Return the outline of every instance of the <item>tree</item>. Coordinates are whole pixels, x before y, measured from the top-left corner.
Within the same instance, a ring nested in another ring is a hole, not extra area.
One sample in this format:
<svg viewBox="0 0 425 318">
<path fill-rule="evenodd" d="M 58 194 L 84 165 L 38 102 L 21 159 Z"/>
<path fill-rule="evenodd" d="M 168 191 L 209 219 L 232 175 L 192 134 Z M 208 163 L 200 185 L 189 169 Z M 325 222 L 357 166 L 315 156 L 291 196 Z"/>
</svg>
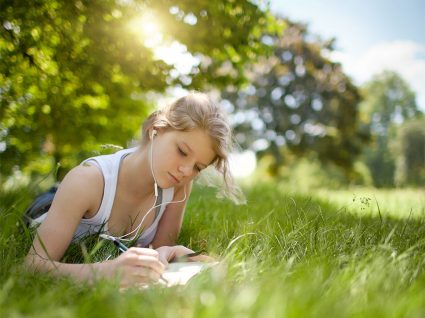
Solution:
<svg viewBox="0 0 425 318">
<path fill-rule="evenodd" d="M 200 89 L 207 84 L 218 86 L 233 80 L 239 86 L 244 80 L 243 66 L 259 53 L 263 53 L 268 49 L 258 39 L 263 30 L 274 25 L 270 14 L 247 0 L 220 2 L 203 1 L 189 2 L 183 0 L 170 2 L 165 0 L 151 1 L 76 0 L 70 1 L 47 0 L 23 1 L 3 1 L 0 5 L 0 161 L 0 174 L 9 174 L 13 166 L 25 167 L 41 156 L 53 158 L 68 169 L 103 143 L 123 145 L 137 132 L 141 120 L 153 106 L 146 98 L 146 92 L 162 92 L 169 85 Z M 150 11 L 161 23 L 164 43 L 179 41 L 189 52 L 201 61 L 184 74 L 179 73 L 173 65 L 169 65 L 155 56 L 153 49 L 129 31 L 129 22 Z"/>
<path fill-rule="evenodd" d="M 395 72 L 385 71 L 373 77 L 371 81 L 365 84 L 363 91 L 364 100 L 361 106 L 362 120 L 371 132 L 373 137 L 373 141 L 370 147 L 366 148 L 363 153 L 364 160 L 370 170 L 375 186 L 394 186 L 394 173 L 396 169 L 395 158 L 389 147 L 389 141 L 395 138 L 397 127 L 406 120 L 418 117 L 421 113 L 417 106 L 415 99 L 415 95 L 404 80 Z"/>
<path fill-rule="evenodd" d="M 5 3 L 1 10 L 3 30 L 1 41 L 2 56 L 1 71 L 1 123 L 6 149 L 0 154 L 2 162 L 1 172 L 8 174 L 11 167 L 18 164 L 25 165 L 39 156 L 44 148 L 48 155 L 54 156 L 56 162 L 67 159 L 63 164 L 69 166 L 70 153 L 76 149 L 86 151 L 92 150 L 95 144 L 109 141 L 118 144 L 124 143 L 126 136 L 132 135 L 137 124 L 136 113 L 139 117 L 146 112 L 146 104 L 130 99 L 130 93 L 138 88 L 135 79 L 152 74 L 152 80 L 142 84 L 148 89 L 162 89 L 165 78 L 161 71 L 168 69 L 164 62 L 153 62 L 151 52 L 137 43 L 135 48 L 139 53 L 138 57 L 130 56 L 124 46 L 133 39 L 123 31 L 122 43 L 111 41 L 119 36 L 124 26 L 115 20 L 109 21 L 103 17 L 112 9 L 107 5 L 98 4 L 96 8 L 77 2 L 38 1 L 23 4 L 18 1 L 14 3 Z M 153 65 L 149 69 L 140 63 L 140 59 L 148 61 Z M 109 33 L 115 23 L 114 34 Z M 130 64 L 138 65 L 131 70 Z M 110 118 L 120 118 L 115 121 Z"/>
<path fill-rule="evenodd" d="M 394 144 L 392 146 L 396 164 L 395 179 L 395 184 L 398 186 L 404 186 L 408 185 L 417 186 L 423 186 L 425 183 L 425 118 L 423 115 L 421 118 L 409 120 L 405 122 L 397 129 L 397 133 Z"/>
<path fill-rule="evenodd" d="M 358 104 L 360 99 L 357 89 L 343 72 L 340 65 L 329 60 L 323 53 L 333 51 L 333 41 L 326 42 L 311 36 L 308 32 L 306 26 L 285 20 L 287 27 L 282 36 L 264 34 L 263 41 L 273 46 L 274 54 L 270 57 L 265 57 L 252 67 L 250 77 L 252 83 L 243 90 L 230 88 L 226 96 L 236 110 L 236 115 L 232 118 L 236 123 L 236 130 L 239 143 L 256 151 L 261 156 L 271 153 L 275 159 L 273 169 L 275 174 L 279 165 L 283 162 L 282 149 L 287 149 L 297 155 L 315 154 L 322 161 L 333 162 L 348 172 L 351 170 L 354 158 L 360 151 L 362 143 L 368 137 L 361 134 L 357 125 Z"/>
</svg>

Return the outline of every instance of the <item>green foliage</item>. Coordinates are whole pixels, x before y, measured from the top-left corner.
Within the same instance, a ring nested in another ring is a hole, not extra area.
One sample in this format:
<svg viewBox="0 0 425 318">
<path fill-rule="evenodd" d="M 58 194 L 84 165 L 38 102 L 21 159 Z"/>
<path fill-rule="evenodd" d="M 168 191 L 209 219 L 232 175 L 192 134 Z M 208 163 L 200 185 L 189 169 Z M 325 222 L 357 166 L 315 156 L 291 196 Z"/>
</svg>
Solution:
<svg viewBox="0 0 425 318">
<path fill-rule="evenodd" d="M 7 149 L 0 154 L 2 162 L 2 173 L 6 175 L 15 164 L 23 167 L 43 154 L 52 155 L 57 163 L 63 159 L 62 165 L 68 168 L 76 163 L 78 159 L 96 149 L 95 144 L 108 143 L 124 144 L 135 132 L 143 116 L 148 112 L 148 103 L 134 99 L 130 94 L 151 89 L 164 89 L 165 74 L 161 73 L 169 68 L 164 62 L 153 61 L 152 52 L 133 40 L 133 36 L 126 31 L 127 19 L 135 16 L 130 7 L 121 6 L 116 8 L 125 11 L 121 18 L 108 18 L 114 3 L 101 1 L 84 3 L 80 2 L 36 1 L 30 3 L 17 1 L 13 3 L 4 3 L 0 12 L 3 29 L 0 48 L 2 57 L 0 85 L 1 89 L 1 129 Z M 146 76 L 142 84 L 136 82 Z"/>
<path fill-rule="evenodd" d="M 281 19 L 288 26 L 281 37 L 266 33 L 262 39 L 273 47 L 274 53 L 271 57 L 264 57 L 251 68 L 251 84 L 243 90 L 230 88 L 227 97 L 235 108 L 237 113 L 234 117 L 238 140 L 244 147 L 249 147 L 258 152 L 260 156 L 271 153 L 276 159 L 274 166 L 275 173 L 284 160 L 281 148 L 288 149 L 299 156 L 315 154 L 322 162 L 331 162 L 348 171 L 352 170 L 354 161 L 366 136 L 362 136 L 357 125 L 357 105 L 360 99 L 357 89 L 343 72 L 340 65 L 331 61 L 325 57 L 325 52 L 333 51 L 332 42 L 325 42 L 311 36 L 305 26 Z M 256 147 L 255 140 L 261 140 L 266 143 L 261 147 Z"/>
<path fill-rule="evenodd" d="M 189 75 L 190 81 L 180 81 L 181 86 L 198 89 L 207 86 L 223 87 L 229 85 L 233 85 L 237 87 L 246 82 L 246 64 L 256 61 L 259 55 L 263 55 L 271 52 L 270 48 L 260 41 L 263 33 L 268 32 L 275 34 L 282 32 L 280 25 L 266 8 L 260 8 L 258 2 L 244 0 L 222 1 L 210 1 L 206 0 L 194 1 L 176 1 L 160 0 L 151 2 L 148 6 L 153 9 L 159 20 L 163 21 L 163 30 L 167 36 L 186 45 L 187 49 L 201 58 L 200 66 L 193 68 Z M 181 22 L 195 20 L 195 24 Z"/>
<path fill-rule="evenodd" d="M 350 175 L 344 174 L 339 167 L 331 163 L 321 163 L 317 160 L 303 158 L 294 164 L 283 166 L 280 170 L 279 177 L 279 181 L 289 184 L 297 189 L 302 189 L 306 191 L 323 188 L 334 189 L 344 188 L 356 185 L 371 185 L 371 180 L 367 169 L 358 161 L 354 163 Z"/>
<path fill-rule="evenodd" d="M 407 83 L 396 73 L 388 71 L 382 73 L 377 75 L 369 82 L 364 86 L 363 91 L 364 100 L 360 107 L 362 113 L 361 118 L 362 122 L 373 135 L 373 141 L 370 147 L 364 149 L 363 156 L 365 162 L 369 168 L 373 179 L 374 185 L 379 187 L 386 186 L 393 186 L 394 182 L 396 167 L 395 158 L 389 147 L 390 141 L 394 139 L 400 124 L 406 120 L 420 116 L 421 113 L 415 101 L 415 95 L 411 90 Z"/>
<path fill-rule="evenodd" d="M 331 315 L 335 317 L 421 317 L 425 304 L 422 292 L 425 286 L 424 266 L 425 262 L 423 210 L 425 206 L 423 191 L 369 191 L 357 196 L 358 191 L 347 191 L 346 196 L 335 190 L 319 195 L 314 192 L 302 194 L 271 184 L 258 183 L 255 187 L 247 189 L 248 206 L 234 206 L 229 202 L 216 200 L 213 192 L 196 187 L 191 197 L 179 242 L 195 249 L 203 248 L 222 257 L 221 266 L 196 278 L 187 287 L 164 289 L 159 288 L 118 290 L 116 281 L 100 281 L 93 286 L 79 283 L 70 279 L 26 272 L 20 265 L 29 245 L 29 237 L 14 226 L 22 211 L 9 205 L 22 195 L 18 192 L 2 196 L 0 202 L 0 317 L 24 316 L 41 317 L 71 316 L 76 317 L 131 317 L 148 315 L 154 317 L 174 316 L 211 317 L 241 316 L 246 317 L 322 317 Z M 74 246 L 68 251 L 67 260 L 78 259 L 83 247 Z M 106 251 L 87 244 L 87 255 L 91 257 L 91 251 L 96 251 L 95 259 Z M 381 208 L 379 215 L 373 198 L 375 194 Z"/>
<path fill-rule="evenodd" d="M 404 186 L 408 185 L 415 186 L 423 186 L 425 182 L 425 117 L 420 117 L 422 118 L 409 120 L 403 123 L 398 129 L 396 138 L 392 145 L 392 149 L 396 160 L 395 182 L 397 186 Z"/>
<path fill-rule="evenodd" d="M 299 158 L 298 156 L 289 153 L 285 153 L 285 164 L 279 167 L 276 173 L 273 169 L 274 158 L 270 155 L 265 155 L 259 160 L 257 169 L 251 178 L 254 180 L 264 181 L 274 179 L 277 183 L 288 184 L 293 189 L 300 191 L 309 191 L 323 188 L 330 189 L 335 189 L 346 188 L 352 186 L 372 186 L 372 180 L 368 168 L 360 161 L 354 162 L 352 170 L 349 174 L 345 173 L 340 167 L 330 162 L 326 163 L 321 162 L 313 156 Z M 256 181 L 251 181 L 254 185 Z"/>
<path fill-rule="evenodd" d="M 379 135 L 388 135 L 391 125 L 395 123 L 399 123 L 407 119 L 417 117 L 421 113 L 416 103 L 416 98 L 414 93 L 409 86 L 397 73 L 390 71 L 385 71 L 373 77 L 364 87 L 363 90 L 365 97 L 361 107 L 363 117 L 363 121 L 370 125 L 373 132 Z"/>
<path fill-rule="evenodd" d="M 99 150 L 99 145 L 106 143 L 124 146 L 135 135 L 142 120 L 154 107 L 145 95 L 149 92 L 163 92 L 170 84 L 199 89 L 208 85 L 217 86 L 231 81 L 238 85 L 244 81 L 243 66 L 260 54 L 266 53 L 267 47 L 258 40 L 264 29 L 273 29 L 273 17 L 266 11 L 247 0 L 224 2 L 199 1 L 190 3 L 186 1 L 81 1 L 2 1 L 0 5 L 0 141 L 2 149 L 0 153 L 0 175 L 10 175 L 12 167 L 49 170 L 59 162 L 66 170 L 88 156 Z M 152 11 L 161 25 L 165 45 L 177 40 L 199 59 L 199 64 L 184 74 L 179 74 L 174 65 L 169 65 L 155 56 L 154 52 L 130 26 L 130 22 L 137 19 L 146 11 Z M 232 76 L 222 70 L 228 63 Z"/>
</svg>

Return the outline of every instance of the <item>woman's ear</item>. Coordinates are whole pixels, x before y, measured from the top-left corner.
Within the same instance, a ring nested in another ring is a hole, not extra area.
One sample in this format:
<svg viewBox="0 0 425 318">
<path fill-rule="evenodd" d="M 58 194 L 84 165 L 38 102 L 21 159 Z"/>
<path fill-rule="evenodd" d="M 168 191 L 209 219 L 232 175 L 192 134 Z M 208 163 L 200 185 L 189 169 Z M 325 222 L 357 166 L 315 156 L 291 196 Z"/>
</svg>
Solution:
<svg viewBox="0 0 425 318">
<path fill-rule="evenodd" d="M 152 126 L 148 131 L 150 141 L 151 140 L 154 138 L 154 137 L 158 135 L 160 129 L 158 127 Z"/>
<path fill-rule="evenodd" d="M 157 134 L 157 130 L 156 129 L 152 129 L 150 135 L 150 139 L 153 140 L 153 139 Z"/>
</svg>

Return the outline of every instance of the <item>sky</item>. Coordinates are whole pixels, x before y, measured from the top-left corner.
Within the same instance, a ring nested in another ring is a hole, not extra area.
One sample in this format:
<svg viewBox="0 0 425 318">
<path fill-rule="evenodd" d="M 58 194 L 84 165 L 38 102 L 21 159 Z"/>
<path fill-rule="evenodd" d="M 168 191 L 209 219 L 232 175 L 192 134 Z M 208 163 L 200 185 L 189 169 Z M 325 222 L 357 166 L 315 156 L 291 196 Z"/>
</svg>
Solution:
<svg viewBox="0 0 425 318">
<path fill-rule="evenodd" d="M 336 50 L 331 57 L 334 61 L 339 61 L 348 75 L 352 77 L 355 83 L 360 85 L 371 79 L 371 77 L 385 69 L 394 70 L 402 76 L 416 94 L 418 106 L 425 112 L 425 1 L 421 0 L 347 0 L 343 1 L 331 0 L 294 0 L 290 1 L 280 0 L 270 0 L 272 11 L 299 22 L 307 23 L 311 32 L 320 36 L 324 39 L 336 38 Z"/>
</svg>

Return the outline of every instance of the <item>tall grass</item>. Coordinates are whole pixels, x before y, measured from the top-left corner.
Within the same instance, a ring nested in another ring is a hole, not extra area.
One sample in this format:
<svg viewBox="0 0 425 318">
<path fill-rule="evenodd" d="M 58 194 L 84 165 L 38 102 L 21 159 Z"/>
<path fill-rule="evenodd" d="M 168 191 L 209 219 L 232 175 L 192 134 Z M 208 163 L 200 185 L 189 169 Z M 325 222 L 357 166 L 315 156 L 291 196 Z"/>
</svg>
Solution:
<svg viewBox="0 0 425 318">
<path fill-rule="evenodd" d="M 217 200 L 210 190 L 203 188 L 195 188 L 188 206 L 179 242 L 196 250 L 203 248 L 222 259 L 220 266 L 197 277 L 186 286 L 165 289 L 154 286 L 147 290 L 130 289 L 119 293 L 116 282 L 101 281 L 93 287 L 77 283 L 65 278 L 56 280 L 46 275 L 26 273 L 20 265 L 30 243 L 30 233 L 21 230 L 17 223 L 28 198 L 20 191 L 1 196 L 0 233 L 0 317 L 38 316 L 43 317 L 106 317 L 144 316 L 167 317 L 345 317 L 359 316 L 372 317 L 423 317 L 425 313 L 425 275 L 425 229 L 422 214 L 424 207 L 422 199 L 411 201 L 423 192 L 412 190 L 411 198 L 402 191 L 395 191 L 389 194 L 375 190 L 359 195 L 353 200 L 353 194 L 334 191 L 307 193 L 285 191 L 272 184 L 259 184 L 246 189 L 248 204 L 244 206 L 235 206 L 226 201 Z M 87 260 L 91 257 L 100 259 L 109 252 L 106 247 L 90 254 L 96 244 L 88 245 L 86 254 L 79 245 L 73 245 L 67 253 L 69 260 L 73 257 Z M 416 201 L 412 208 L 419 210 L 412 218 L 408 206 Z M 375 197 L 377 202 L 366 202 L 363 197 Z M 400 200 L 398 205 L 387 202 L 390 198 Z M 380 206 L 380 211 L 374 211 L 374 206 Z"/>
</svg>

